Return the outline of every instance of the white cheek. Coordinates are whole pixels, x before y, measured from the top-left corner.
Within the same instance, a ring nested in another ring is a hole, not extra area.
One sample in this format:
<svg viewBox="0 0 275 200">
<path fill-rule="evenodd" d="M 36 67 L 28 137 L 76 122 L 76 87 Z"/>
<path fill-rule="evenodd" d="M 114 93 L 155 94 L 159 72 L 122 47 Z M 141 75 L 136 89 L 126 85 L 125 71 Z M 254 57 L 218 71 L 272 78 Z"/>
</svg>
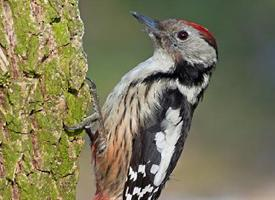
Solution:
<svg viewBox="0 0 275 200">
<path fill-rule="evenodd" d="M 183 58 L 189 63 L 193 65 L 198 64 L 202 64 L 206 67 L 210 67 L 211 66 L 217 62 L 217 57 L 215 49 L 202 39 L 200 38 L 189 38 L 189 39 L 185 41 L 180 50 Z"/>
</svg>

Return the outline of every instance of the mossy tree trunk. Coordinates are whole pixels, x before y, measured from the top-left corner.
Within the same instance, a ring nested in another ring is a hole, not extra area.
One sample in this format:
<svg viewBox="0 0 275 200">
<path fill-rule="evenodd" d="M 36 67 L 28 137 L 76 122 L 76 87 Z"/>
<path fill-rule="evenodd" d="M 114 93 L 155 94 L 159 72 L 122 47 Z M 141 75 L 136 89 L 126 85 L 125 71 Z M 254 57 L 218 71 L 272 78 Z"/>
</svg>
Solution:
<svg viewBox="0 0 275 200">
<path fill-rule="evenodd" d="M 89 93 L 87 87 L 83 84 L 87 69 L 87 62 L 82 47 L 83 25 L 79 15 L 78 0 L 0 0 L 0 199 L 21 199 L 62 199 L 66 200 L 75 199 L 76 186 L 78 179 L 78 169 L 77 162 L 83 143 L 83 133 L 77 133 L 70 135 L 63 130 L 63 122 L 70 124 L 74 123 L 82 118 L 89 103 Z"/>
</svg>

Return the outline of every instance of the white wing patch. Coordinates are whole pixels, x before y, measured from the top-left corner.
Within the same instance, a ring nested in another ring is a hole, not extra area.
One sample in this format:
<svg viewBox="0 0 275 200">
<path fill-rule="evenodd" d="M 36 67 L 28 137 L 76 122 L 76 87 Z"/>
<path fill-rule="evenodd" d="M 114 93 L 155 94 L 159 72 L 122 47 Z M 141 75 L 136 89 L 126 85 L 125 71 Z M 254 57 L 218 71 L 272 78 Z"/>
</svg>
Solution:
<svg viewBox="0 0 275 200">
<path fill-rule="evenodd" d="M 159 166 L 155 164 L 154 163 L 151 167 L 150 171 L 152 174 L 156 174 L 158 172 L 159 168 Z"/>
<path fill-rule="evenodd" d="M 166 129 L 162 132 L 158 132 L 155 137 L 155 139 L 158 151 L 161 153 L 161 160 L 156 173 L 154 180 L 154 184 L 155 186 L 159 186 L 161 184 L 165 177 L 172 157 L 174 153 L 175 147 L 176 144 L 181 134 L 182 122 L 183 124 L 182 119 L 180 116 L 180 109 L 175 109 L 169 108 L 166 113 L 166 117 L 164 121 L 160 125 Z M 155 172 L 155 169 L 152 169 L 153 167 L 152 165 L 151 171 Z"/>
<path fill-rule="evenodd" d="M 165 147 L 166 142 L 165 140 L 165 136 L 163 132 L 157 132 L 155 136 L 156 146 L 157 144 L 157 150 L 161 153 L 162 151 Z"/>
</svg>

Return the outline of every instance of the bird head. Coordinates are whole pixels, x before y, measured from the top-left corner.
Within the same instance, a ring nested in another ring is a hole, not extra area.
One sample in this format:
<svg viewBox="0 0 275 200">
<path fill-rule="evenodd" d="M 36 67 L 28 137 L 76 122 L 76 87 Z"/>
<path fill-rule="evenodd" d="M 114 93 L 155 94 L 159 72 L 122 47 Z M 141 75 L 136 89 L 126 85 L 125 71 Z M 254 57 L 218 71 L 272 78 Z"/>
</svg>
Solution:
<svg viewBox="0 0 275 200">
<path fill-rule="evenodd" d="M 213 67 L 217 61 L 217 46 L 216 41 L 214 37 L 207 29 L 202 26 L 195 23 L 184 20 L 178 19 L 170 19 L 161 21 L 153 19 L 149 17 L 140 14 L 136 12 L 132 12 L 132 15 L 141 23 L 145 25 L 145 28 L 153 42 L 156 49 L 161 49 L 169 55 L 177 63 L 183 62 L 187 62 L 192 65 L 198 65 L 206 67 Z"/>
</svg>

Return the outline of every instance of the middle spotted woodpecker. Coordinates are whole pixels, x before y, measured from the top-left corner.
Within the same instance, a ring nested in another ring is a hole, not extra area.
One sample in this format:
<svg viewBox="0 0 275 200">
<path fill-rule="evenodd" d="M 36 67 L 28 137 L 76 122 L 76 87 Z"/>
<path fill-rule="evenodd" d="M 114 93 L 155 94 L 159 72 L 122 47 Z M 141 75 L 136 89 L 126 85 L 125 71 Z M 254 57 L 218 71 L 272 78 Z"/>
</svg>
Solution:
<svg viewBox="0 0 275 200">
<path fill-rule="evenodd" d="M 74 130 L 84 128 L 91 137 L 97 190 L 94 200 L 153 200 L 158 199 L 164 186 L 175 167 L 182 152 L 191 124 L 193 113 L 207 87 L 217 59 L 217 46 L 213 35 L 205 28 L 195 23 L 177 19 L 170 19 L 161 21 L 155 20 L 134 12 L 131 14 L 140 22 L 145 25 L 146 30 L 153 42 L 155 50 L 153 56 L 140 64 L 124 75 L 120 81 L 109 95 L 101 111 L 95 100 L 96 112 L 74 127 L 66 127 L 67 130 Z M 92 95 L 96 98 L 94 85 L 92 85 Z"/>
</svg>

